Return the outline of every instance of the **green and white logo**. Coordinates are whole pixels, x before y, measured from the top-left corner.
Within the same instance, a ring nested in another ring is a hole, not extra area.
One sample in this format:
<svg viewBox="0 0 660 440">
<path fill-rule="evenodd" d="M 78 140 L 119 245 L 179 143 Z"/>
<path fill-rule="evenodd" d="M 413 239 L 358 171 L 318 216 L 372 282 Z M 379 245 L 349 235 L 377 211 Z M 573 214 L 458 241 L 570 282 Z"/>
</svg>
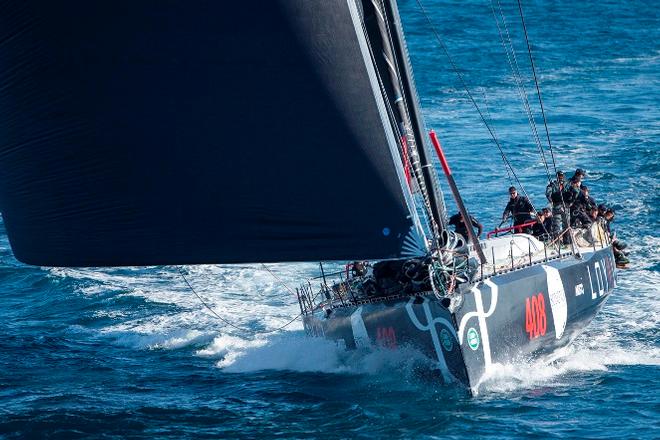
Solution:
<svg viewBox="0 0 660 440">
<path fill-rule="evenodd" d="M 478 333 L 475 328 L 469 328 L 467 332 L 467 340 L 469 347 L 473 350 L 477 350 L 479 346 L 480 342 L 479 334 Z"/>
<path fill-rule="evenodd" d="M 446 329 L 442 329 L 439 336 L 440 336 L 440 340 L 445 351 L 450 352 L 453 348 L 453 342 L 452 338 L 450 334 Z"/>
</svg>

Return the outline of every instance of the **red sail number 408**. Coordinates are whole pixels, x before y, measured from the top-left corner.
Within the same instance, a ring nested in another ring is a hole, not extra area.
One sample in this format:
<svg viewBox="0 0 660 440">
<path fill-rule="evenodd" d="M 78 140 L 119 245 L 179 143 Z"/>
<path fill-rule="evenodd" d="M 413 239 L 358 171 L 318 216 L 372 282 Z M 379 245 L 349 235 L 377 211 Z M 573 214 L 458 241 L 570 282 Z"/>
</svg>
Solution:
<svg viewBox="0 0 660 440">
<path fill-rule="evenodd" d="M 538 293 L 538 294 L 526 299 L 525 326 L 527 332 L 530 340 L 546 334 L 547 320 L 544 296 L 542 293 Z"/>
</svg>

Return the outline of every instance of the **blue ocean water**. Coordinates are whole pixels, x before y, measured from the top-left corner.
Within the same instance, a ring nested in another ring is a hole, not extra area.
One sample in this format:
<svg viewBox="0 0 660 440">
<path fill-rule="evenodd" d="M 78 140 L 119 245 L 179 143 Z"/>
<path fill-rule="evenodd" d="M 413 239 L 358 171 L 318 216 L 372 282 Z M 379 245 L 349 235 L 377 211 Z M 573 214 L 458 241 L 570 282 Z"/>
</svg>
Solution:
<svg viewBox="0 0 660 440">
<path fill-rule="evenodd" d="M 250 336 L 232 329 L 213 317 L 189 291 L 178 272 L 172 268 L 52 269 L 25 266 L 13 259 L 4 229 L 0 227 L 0 436 L 8 438 L 495 438 L 660 438 L 660 236 L 657 231 L 660 201 L 660 9 L 653 1 L 529 1 L 523 3 L 558 167 L 567 170 L 586 168 L 593 197 L 617 208 L 616 229 L 632 250 L 632 269 L 619 272 L 619 287 L 587 331 L 556 362 L 503 365 L 472 398 L 462 390 L 437 384 L 423 374 L 429 362 L 413 351 L 346 352 L 329 343 L 305 337 L 298 321 L 281 333 Z M 427 127 L 437 130 L 470 210 L 488 227 L 494 227 L 506 201 L 509 182 L 500 157 L 414 0 L 401 0 L 400 7 Z M 479 104 L 485 109 L 525 189 L 539 207 L 544 204 L 545 175 L 498 36 L 489 1 L 423 1 Z M 188 279 L 215 311 L 238 325 L 259 331 L 277 328 L 299 313 L 296 299 L 260 265 L 200 266 L 186 268 Z M 500 0 L 532 104 L 536 104 L 517 8 L 511 0 Z M 318 273 L 316 264 L 269 265 L 289 286 Z"/>
</svg>

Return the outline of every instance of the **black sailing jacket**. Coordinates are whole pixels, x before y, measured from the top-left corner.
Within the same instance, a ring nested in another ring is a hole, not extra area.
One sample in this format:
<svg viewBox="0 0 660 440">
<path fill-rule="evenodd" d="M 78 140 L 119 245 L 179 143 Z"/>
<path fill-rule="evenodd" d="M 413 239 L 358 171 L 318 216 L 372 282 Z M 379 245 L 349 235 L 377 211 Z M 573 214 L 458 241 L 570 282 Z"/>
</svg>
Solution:
<svg viewBox="0 0 660 440">
<path fill-rule="evenodd" d="M 531 219 L 532 213 L 534 210 L 532 205 L 528 199 L 524 196 L 519 195 L 514 199 L 510 199 L 503 213 L 503 217 L 505 217 L 509 214 L 512 214 L 514 219 L 514 225 L 523 223 L 528 221 Z"/>
</svg>

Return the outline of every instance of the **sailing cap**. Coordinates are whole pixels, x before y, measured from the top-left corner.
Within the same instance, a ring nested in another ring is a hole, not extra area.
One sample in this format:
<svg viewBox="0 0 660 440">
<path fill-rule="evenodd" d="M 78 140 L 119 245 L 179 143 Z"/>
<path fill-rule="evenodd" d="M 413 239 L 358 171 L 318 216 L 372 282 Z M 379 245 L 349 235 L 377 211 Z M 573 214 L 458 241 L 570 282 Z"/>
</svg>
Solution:
<svg viewBox="0 0 660 440">
<path fill-rule="evenodd" d="M 517 190 L 515 187 L 511 186 L 509 189 L 509 193 L 511 194 L 518 191 Z"/>
<path fill-rule="evenodd" d="M 575 175 L 578 176 L 576 175 L 586 176 L 586 171 L 584 169 L 578 168 L 577 170 L 576 168 Z"/>
</svg>

